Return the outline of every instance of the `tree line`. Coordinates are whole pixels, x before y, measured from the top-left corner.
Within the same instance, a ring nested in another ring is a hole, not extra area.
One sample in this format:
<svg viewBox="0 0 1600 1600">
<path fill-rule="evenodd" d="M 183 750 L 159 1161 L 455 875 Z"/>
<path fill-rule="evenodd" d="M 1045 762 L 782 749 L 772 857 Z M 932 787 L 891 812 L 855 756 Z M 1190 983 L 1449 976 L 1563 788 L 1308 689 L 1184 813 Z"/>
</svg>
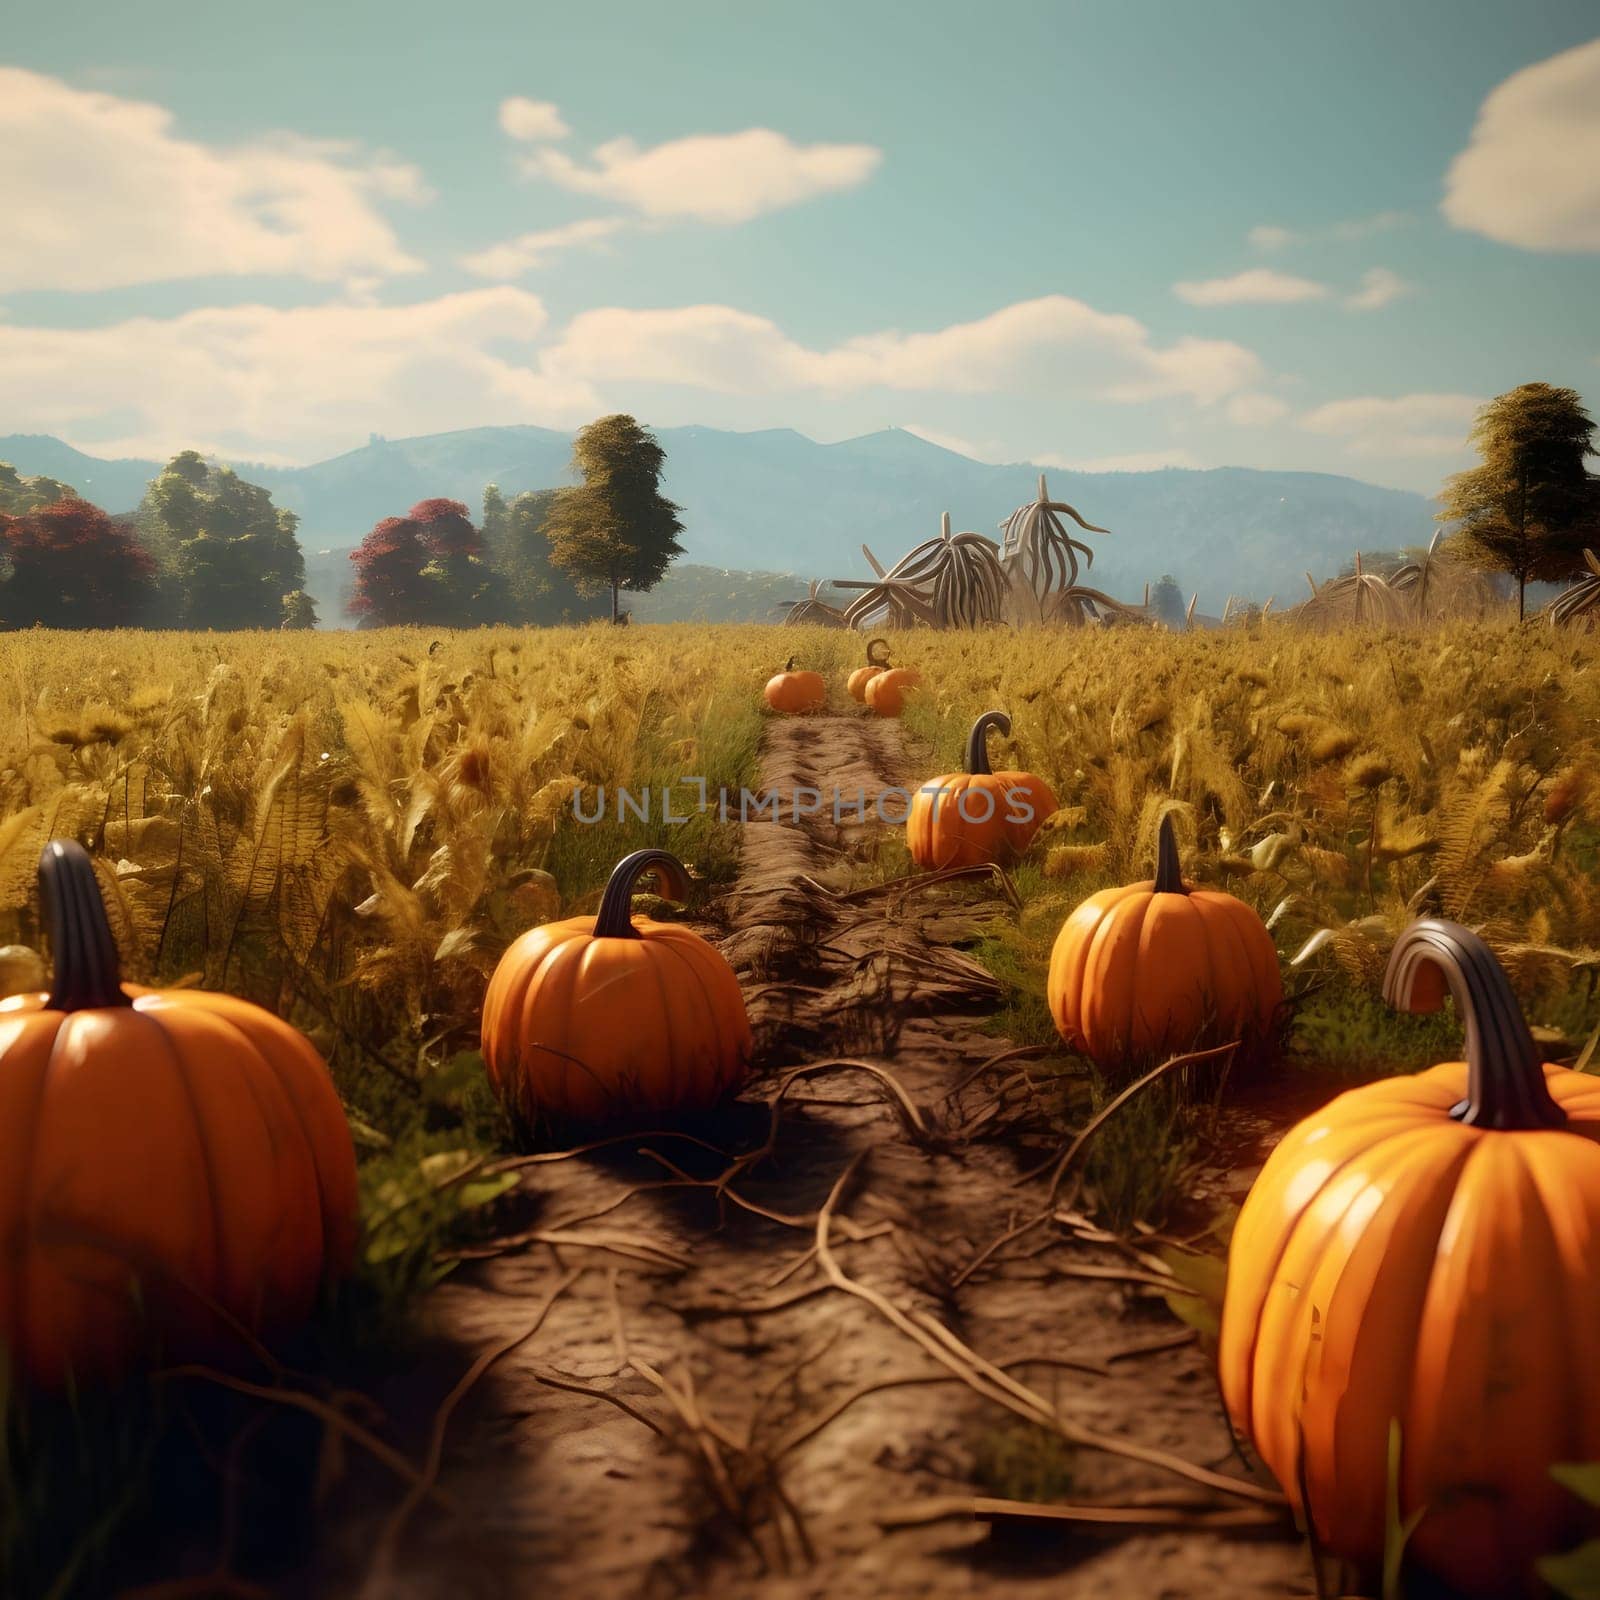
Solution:
<svg viewBox="0 0 1600 1600">
<path fill-rule="evenodd" d="M 0 627 L 308 628 L 317 625 L 293 513 L 273 505 L 270 492 L 186 450 L 153 479 L 137 512 L 113 517 L 49 477 L 25 478 L 0 462 Z M 506 497 L 489 484 L 478 525 L 463 502 L 435 498 L 380 521 L 353 552 L 353 612 L 361 626 L 561 623 L 608 613 L 618 622 L 620 591 L 648 592 L 681 552 L 679 509 L 659 491 L 665 455 L 655 437 L 629 415 L 604 416 L 577 433 L 572 460 L 576 484 Z M 1575 390 L 1531 382 L 1499 396 L 1480 411 L 1471 436 L 1480 464 L 1447 480 L 1437 517 L 1451 526 L 1449 547 L 1461 559 L 1515 583 L 1522 613 L 1527 583 L 1579 577 L 1585 548 L 1600 548 L 1600 481 L 1587 471 L 1595 427 Z M 1183 612 L 1177 583 L 1163 573 L 1151 602 L 1170 621 Z"/>
<path fill-rule="evenodd" d="M 158 473 L 135 512 L 113 516 L 48 476 L 27 478 L 0 462 L 0 627 L 309 628 L 317 625 L 293 512 L 274 505 L 269 491 L 187 450 Z M 621 621 L 618 594 L 653 588 L 680 552 L 678 509 L 659 492 L 665 456 L 654 437 L 629 416 L 602 417 L 578 433 L 572 461 L 581 481 L 570 487 L 522 493 L 508 502 L 494 484 L 485 489 L 480 526 L 462 502 L 432 498 L 377 523 L 354 552 L 351 610 L 361 626 L 556 623 L 600 615 L 607 594 L 611 618 Z"/>
</svg>

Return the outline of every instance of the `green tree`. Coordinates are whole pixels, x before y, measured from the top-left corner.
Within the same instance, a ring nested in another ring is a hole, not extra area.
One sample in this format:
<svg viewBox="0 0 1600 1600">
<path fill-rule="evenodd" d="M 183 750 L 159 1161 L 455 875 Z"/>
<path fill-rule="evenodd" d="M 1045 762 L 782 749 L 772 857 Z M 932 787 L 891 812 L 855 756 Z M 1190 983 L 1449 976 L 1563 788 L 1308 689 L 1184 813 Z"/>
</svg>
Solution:
<svg viewBox="0 0 1600 1600">
<path fill-rule="evenodd" d="M 222 629 L 277 628 L 282 622 L 284 596 L 304 589 L 305 573 L 294 513 L 273 506 L 270 491 L 239 477 L 231 468 L 211 465 L 195 451 L 180 452 L 151 484 L 139 512 L 139 527 L 158 564 L 170 620 L 184 626 Z"/>
<path fill-rule="evenodd" d="M 282 618 L 280 626 L 283 630 L 315 630 L 318 621 L 315 603 L 306 590 L 300 589 L 285 595 L 282 600 Z"/>
<path fill-rule="evenodd" d="M 1438 519 L 1458 526 L 1452 541 L 1460 557 L 1481 569 L 1512 574 L 1518 585 L 1519 617 L 1524 616 L 1526 583 L 1533 580 L 1562 581 L 1583 571 L 1583 548 L 1596 541 L 1600 510 L 1596 479 L 1587 472 L 1584 459 L 1593 453 L 1593 425 L 1576 390 L 1531 382 L 1498 396 L 1479 412 L 1471 436 L 1482 463 L 1447 480 Z"/>
<path fill-rule="evenodd" d="M 548 526 L 561 490 L 523 491 L 507 505 L 502 498 L 496 507 L 490 496 L 498 497 L 498 490 L 492 485 L 485 495 L 484 535 L 488 558 L 498 577 L 498 620 L 535 625 L 552 625 L 593 618 L 604 610 L 593 594 L 581 595 L 571 575 L 553 566 Z"/>
<path fill-rule="evenodd" d="M 558 491 L 546 524 L 552 566 L 570 576 L 581 594 L 595 594 L 610 589 L 612 621 L 619 621 L 618 594 L 623 587 L 641 593 L 653 588 L 682 549 L 676 537 L 682 530 L 677 507 L 660 494 L 660 474 L 666 457 L 655 437 L 631 416 L 618 414 L 602 418 L 580 430 L 574 444 L 572 464 L 583 480 L 579 485 Z"/>
<path fill-rule="evenodd" d="M 1175 577 L 1169 573 L 1164 573 L 1152 589 L 1150 603 L 1155 615 L 1170 626 L 1179 626 L 1185 621 L 1185 602 Z"/>
<path fill-rule="evenodd" d="M 63 500 L 78 498 L 76 489 L 46 476 L 22 477 L 12 464 L 0 461 L 0 515 L 23 516 Z"/>
<path fill-rule="evenodd" d="M 496 483 L 489 483 L 484 489 L 482 501 L 482 518 L 481 531 L 485 551 L 491 560 L 496 562 L 505 540 L 508 520 L 508 507 L 504 496 Z"/>
</svg>

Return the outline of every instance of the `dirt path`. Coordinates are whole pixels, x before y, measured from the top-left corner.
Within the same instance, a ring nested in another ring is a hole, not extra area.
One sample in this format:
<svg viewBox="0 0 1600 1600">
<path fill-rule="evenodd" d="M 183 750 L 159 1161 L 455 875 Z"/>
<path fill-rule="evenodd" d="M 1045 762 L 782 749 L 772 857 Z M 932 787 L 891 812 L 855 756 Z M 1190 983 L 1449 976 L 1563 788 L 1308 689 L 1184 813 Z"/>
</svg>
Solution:
<svg viewBox="0 0 1600 1600">
<path fill-rule="evenodd" d="M 1015 1186 L 1019 1155 L 982 1115 L 1007 1067 L 982 1070 L 1006 1045 L 978 1027 L 998 986 L 949 942 L 1005 906 L 970 883 L 909 896 L 841 893 L 879 823 L 791 816 L 796 786 L 875 795 L 907 780 L 898 726 L 848 716 L 773 723 L 762 777 L 781 814 L 749 822 L 723 948 L 740 975 L 757 1032 L 762 1074 L 737 1112 L 705 1135 L 735 1150 L 757 1149 L 773 1125 L 772 1150 L 719 1194 L 706 1186 L 728 1163 L 686 1141 L 658 1136 L 530 1171 L 542 1240 L 450 1279 L 434 1297 L 451 1349 L 414 1386 L 442 1392 L 475 1354 L 528 1334 L 475 1388 L 448 1430 L 439 1483 L 462 1514 L 422 1506 L 394 1538 L 384 1508 L 350 1521 L 314 1592 L 482 1600 L 518 1593 L 624 1600 L 706 1595 L 786 1600 L 948 1595 L 1238 1597 L 1310 1593 L 1301 1551 L 1279 1532 L 1153 1531 L 1026 1540 L 963 1515 L 924 1516 L 975 1494 L 974 1454 L 1024 1434 L 994 1395 L 1045 1397 L 1071 1428 L 1236 1474 L 1207 1364 L 1118 1251 L 1049 1228 L 965 1277 L 972 1256 L 1038 1200 Z M 1084 1446 L 1061 1462 L 1074 1500 L 1245 1511 L 1248 1504 L 1139 1461 Z M 883 1066 L 911 1104 L 866 1070 L 837 1069 L 792 1079 L 774 1123 L 767 1105 L 793 1065 L 847 1056 Z M 818 1254 L 817 1213 L 831 1208 L 823 1240 L 832 1267 L 879 1302 L 829 1282 Z M 985 1397 L 951 1375 L 975 1350 Z M 639 1156 L 643 1143 L 678 1170 Z"/>
</svg>

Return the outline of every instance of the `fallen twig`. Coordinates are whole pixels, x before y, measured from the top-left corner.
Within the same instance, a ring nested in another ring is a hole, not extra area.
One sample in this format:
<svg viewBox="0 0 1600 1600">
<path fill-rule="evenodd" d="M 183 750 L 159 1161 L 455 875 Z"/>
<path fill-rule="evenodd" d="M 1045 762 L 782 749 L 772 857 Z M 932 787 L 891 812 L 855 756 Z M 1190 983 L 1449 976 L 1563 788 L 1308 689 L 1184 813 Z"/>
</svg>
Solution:
<svg viewBox="0 0 1600 1600">
<path fill-rule="evenodd" d="M 819 1213 L 817 1233 L 818 1262 L 831 1283 L 843 1292 L 861 1299 L 979 1394 L 1031 1422 L 1041 1424 L 1073 1444 L 1142 1463 L 1230 1495 L 1279 1508 L 1285 1503 L 1281 1494 L 1210 1470 L 1166 1451 L 1103 1435 L 1065 1419 L 1049 1401 L 986 1361 L 928 1315 L 904 1312 L 883 1294 L 849 1277 L 833 1255 L 829 1237 L 831 1218 L 867 1152 L 862 1151 L 845 1167 Z"/>
<path fill-rule="evenodd" d="M 1058 1193 L 1066 1173 L 1092 1138 L 1119 1109 L 1146 1087 L 1174 1070 L 1237 1048 L 1237 1041 L 1202 1051 L 1188 1053 L 1171 1058 L 1129 1085 L 1095 1114 L 1058 1156 L 1013 1180 L 1019 1186 L 1050 1171 L 1051 1177 L 1045 1205 L 1041 1211 L 1007 1229 L 976 1254 L 951 1280 L 951 1289 L 958 1288 L 981 1266 L 1008 1244 L 1052 1219 L 1059 1205 Z"/>
<path fill-rule="evenodd" d="M 1281 1527 L 1283 1516 L 1264 1508 L 1226 1508 L 1190 1510 L 1072 1504 L 1050 1504 L 981 1497 L 941 1496 L 882 1511 L 873 1520 L 884 1529 L 901 1529 L 954 1519 L 1012 1518 L 1073 1523 L 1091 1532 L 1156 1531 L 1230 1531 Z"/>
</svg>

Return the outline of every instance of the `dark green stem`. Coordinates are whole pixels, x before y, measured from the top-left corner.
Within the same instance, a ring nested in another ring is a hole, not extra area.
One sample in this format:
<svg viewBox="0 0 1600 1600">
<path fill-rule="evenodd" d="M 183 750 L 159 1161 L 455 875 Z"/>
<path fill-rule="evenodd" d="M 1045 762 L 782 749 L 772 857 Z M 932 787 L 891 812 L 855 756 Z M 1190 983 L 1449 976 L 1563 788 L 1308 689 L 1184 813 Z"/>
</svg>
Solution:
<svg viewBox="0 0 1600 1600">
<path fill-rule="evenodd" d="M 645 872 L 653 872 L 664 897 L 681 901 L 687 898 L 690 886 L 687 873 L 682 863 L 670 853 L 659 849 L 645 849 L 630 854 L 616 866 L 610 877 L 597 914 L 593 931 L 595 937 L 636 938 L 640 936 L 632 921 L 631 904 L 635 884 Z"/>
<path fill-rule="evenodd" d="M 796 657 L 792 656 L 787 659 L 783 669 L 784 673 L 792 672 L 794 668 Z"/>
<path fill-rule="evenodd" d="M 990 729 L 996 729 L 1003 737 L 1010 734 L 1012 725 L 1009 716 L 1001 710 L 991 710 L 982 714 L 973 724 L 966 747 L 966 771 L 973 775 L 988 775 L 992 772 L 987 753 L 987 735 Z"/>
<path fill-rule="evenodd" d="M 55 840 L 46 845 L 37 868 L 42 918 L 50 941 L 54 970 L 53 984 L 47 1003 L 48 1009 L 64 1011 L 130 1006 L 132 1002 L 121 987 L 119 959 L 95 873 L 87 852 L 73 840 Z"/>
<path fill-rule="evenodd" d="M 1437 919 L 1421 919 L 1407 928 L 1396 942 L 1385 975 L 1383 991 L 1387 1003 L 1411 1012 L 1438 1010 L 1447 985 L 1465 1029 L 1465 1055 L 1468 1068 L 1468 1093 L 1449 1113 L 1453 1119 L 1472 1126 L 1505 1130 L 1526 1130 L 1564 1127 L 1567 1116 L 1549 1093 L 1539 1053 L 1503 968 L 1481 936 L 1460 925 Z"/>
<path fill-rule="evenodd" d="M 1158 834 L 1157 868 L 1153 892 L 1160 893 L 1188 894 L 1188 890 L 1182 882 L 1178 850 L 1172 820 L 1172 813 L 1163 815 Z"/>
</svg>

